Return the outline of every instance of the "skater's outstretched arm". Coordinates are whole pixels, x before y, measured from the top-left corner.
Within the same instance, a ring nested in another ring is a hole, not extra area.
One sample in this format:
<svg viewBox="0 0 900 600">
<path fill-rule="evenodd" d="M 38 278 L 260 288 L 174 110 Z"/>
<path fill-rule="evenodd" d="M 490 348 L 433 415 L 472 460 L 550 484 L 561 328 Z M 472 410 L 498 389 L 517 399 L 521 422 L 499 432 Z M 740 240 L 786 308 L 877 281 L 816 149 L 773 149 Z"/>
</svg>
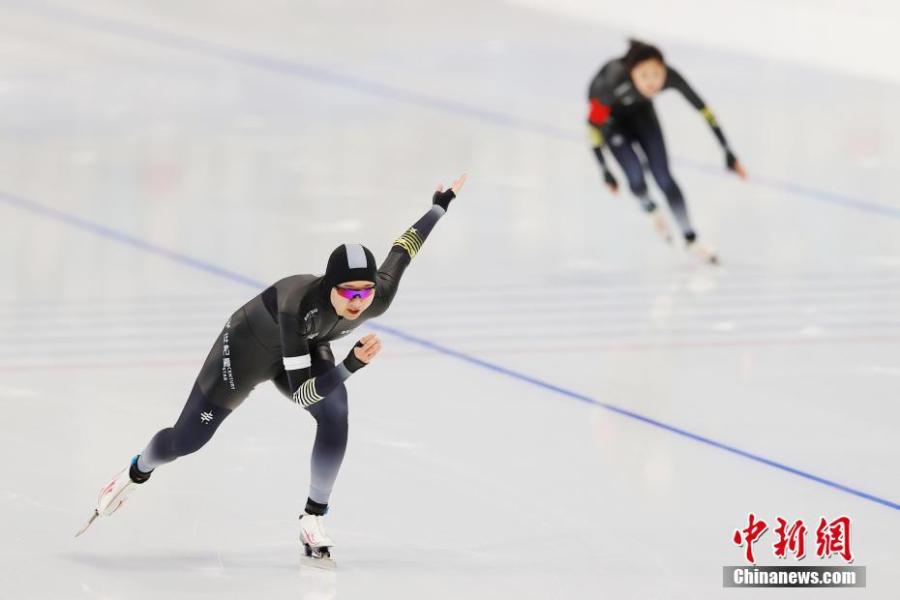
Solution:
<svg viewBox="0 0 900 600">
<path fill-rule="evenodd" d="M 678 71 L 671 66 L 667 66 L 667 75 L 666 82 L 664 87 L 677 89 L 693 107 L 701 113 L 708 123 L 725 154 L 726 167 L 733 171 L 741 177 L 746 179 L 746 172 L 730 148 L 726 138 L 712 111 Z"/>
<path fill-rule="evenodd" d="M 385 260 L 379 268 L 377 275 L 376 297 L 368 311 L 374 316 L 380 315 L 387 310 L 395 295 L 404 272 L 419 251 L 435 225 L 446 213 L 450 203 L 463 187 L 467 176 L 463 174 L 445 191 L 442 185 L 438 187 L 433 196 L 431 209 L 427 212 L 395 241 Z"/>
<path fill-rule="evenodd" d="M 308 407 L 322 400 L 351 375 L 368 364 L 380 352 L 381 343 L 376 334 L 367 334 L 353 348 L 344 360 L 321 375 L 304 380 L 293 392 L 292 400 L 304 407 Z"/>
</svg>

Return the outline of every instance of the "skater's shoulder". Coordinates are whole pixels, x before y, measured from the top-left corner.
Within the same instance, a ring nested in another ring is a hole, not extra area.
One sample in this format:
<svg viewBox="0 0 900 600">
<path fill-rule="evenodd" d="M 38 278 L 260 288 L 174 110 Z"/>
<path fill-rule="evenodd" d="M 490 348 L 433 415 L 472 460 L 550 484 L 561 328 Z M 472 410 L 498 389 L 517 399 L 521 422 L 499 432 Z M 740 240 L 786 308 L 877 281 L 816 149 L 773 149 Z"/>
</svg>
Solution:
<svg viewBox="0 0 900 600">
<path fill-rule="evenodd" d="M 310 288 L 321 279 L 321 275 L 307 274 L 296 274 L 281 278 L 271 286 L 280 292 L 289 292 L 304 291 Z"/>
<path fill-rule="evenodd" d="M 590 95 L 593 97 L 599 97 L 608 94 L 627 77 L 627 72 L 621 59 L 613 59 L 604 64 L 597 73 L 592 81 L 590 88 Z"/>
<path fill-rule="evenodd" d="M 321 276 L 310 274 L 298 274 L 284 277 L 278 280 L 264 290 L 248 304 L 253 304 L 260 300 L 271 314 L 278 312 L 288 311 L 292 312 L 301 305 L 309 303 L 313 296 L 317 296 L 316 291 L 321 280 Z"/>
<path fill-rule="evenodd" d="M 312 274 L 296 274 L 285 277 L 283 280 L 289 281 L 300 284 L 304 284 L 313 282 L 322 278 L 322 275 Z"/>
<path fill-rule="evenodd" d="M 609 81 L 620 79 L 627 75 L 627 70 L 624 61 L 620 58 L 616 58 L 610 60 L 603 65 L 599 72 L 600 76 Z"/>
</svg>

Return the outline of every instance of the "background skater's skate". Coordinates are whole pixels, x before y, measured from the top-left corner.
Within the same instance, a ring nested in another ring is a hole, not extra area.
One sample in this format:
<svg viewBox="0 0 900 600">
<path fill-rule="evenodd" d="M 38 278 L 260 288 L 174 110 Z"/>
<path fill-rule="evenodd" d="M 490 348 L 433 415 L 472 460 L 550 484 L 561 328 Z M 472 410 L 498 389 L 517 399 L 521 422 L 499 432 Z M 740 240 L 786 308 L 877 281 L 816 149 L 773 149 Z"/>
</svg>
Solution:
<svg viewBox="0 0 900 600">
<path fill-rule="evenodd" d="M 666 244 L 673 244 L 673 237 L 670 231 L 664 216 L 662 215 L 660 210 L 658 208 L 649 212 L 650 220 L 655 232 Z"/>
<path fill-rule="evenodd" d="M 719 258 L 714 248 L 697 241 L 689 241 L 685 248 L 687 252 L 700 260 L 701 262 L 712 265 L 716 265 L 720 264 Z"/>
</svg>

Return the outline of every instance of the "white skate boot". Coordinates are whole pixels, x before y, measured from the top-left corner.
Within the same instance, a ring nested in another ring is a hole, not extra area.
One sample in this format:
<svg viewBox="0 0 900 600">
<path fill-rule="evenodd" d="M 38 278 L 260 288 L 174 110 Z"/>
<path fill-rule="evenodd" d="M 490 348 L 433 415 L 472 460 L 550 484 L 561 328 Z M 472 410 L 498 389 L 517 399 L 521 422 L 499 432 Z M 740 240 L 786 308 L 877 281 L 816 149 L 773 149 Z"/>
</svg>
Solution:
<svg viewBox="0 0 900 600">
<path fill-rule="evenodd" d="M 300 539 L 303 544 L 306 557 L 318 562 L 333 564 L 330 549 L 334 544 L 325 531 L 324 524 L 324 516 L 320 515 L 314 515 L 304 512 L 300 519 Z"/>
<path fill-rule="evenodd" d="M 76 533 L 76 537 L 84 533 L 98 516 L 110 516 L 121 507 L 137 485 L 144 482 L 149 475 L 140 482 L 134 481 L 131 476 L 132 468 L 139 457 L 135 456 L 127 467 L 121 471 L 100 490 L 97 506 L 86 525 Z"/>
<path fill-rule="evenodd" d="M 719 259 L 715 251 L 712 247 L 708 246 L 696 241 L 694 241 L 687 244 L 686 250 L 698 258 L 703 262 L 708 264 L 715 265 L 719 264 Z"/>
</svg>

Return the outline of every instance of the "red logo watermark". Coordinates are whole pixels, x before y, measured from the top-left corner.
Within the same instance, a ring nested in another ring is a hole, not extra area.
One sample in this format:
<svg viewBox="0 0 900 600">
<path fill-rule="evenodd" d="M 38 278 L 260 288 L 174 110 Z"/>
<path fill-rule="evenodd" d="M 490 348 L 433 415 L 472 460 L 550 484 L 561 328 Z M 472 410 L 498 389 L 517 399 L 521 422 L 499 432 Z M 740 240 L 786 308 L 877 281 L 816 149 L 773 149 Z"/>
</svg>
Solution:
<svg viewBox="0 0 900 600">
<path fill-rule="evenodd" d="M 776 557 L 785 558 L 789 552 L 798 560 L 804 558 L 805 554 L 805 539 L 807 530 L 802 520 L 797 520 L 789 527 L 787 527 L 787 521 L 780 517 L 776 518 L 780 526 L 774 531 L 780 538 L 774 545 L 774 553 Z"/>
<path fill-rule="evenodd" d="M 835 554 L 843 558 L 848 563 L 853 561 L 850 542 L 851 538 L 851 518 L 846 516 L 841 516 L 829 522 L 825 517 L 821 517 L 816 532 L 816 557 L 827 558 Z M 801 518 L 791 523 L 780 516 L 776 518 L 778 525 L 774 531 L 778 538 L 772 546 L 775 557 L 786 559 L 789 554 L 799 561 L 806 557 L 806 540 L 807 528 Z M 758 541 L 768 529 L 768 525 L 763 519 L 758 519 L 754 513 L 749 513 L 747 527 L 735 530 L 732 540 L 735 545 L 744 548 L 746 561 L 751 564 L 756 564 L 753 544 Z"/>
<path fill-rule="evenodd" d="M 827 557 L 833 554 L 839 554 L 847 563 L 852 562 L 853 559 L 850 547 L 850 536 L 851 522 L 849 517 L 843 516 L 829 523 L 822 517 L 816 532 L 817 547 L 816 554 L 821 557 Z"/>
</svg>

